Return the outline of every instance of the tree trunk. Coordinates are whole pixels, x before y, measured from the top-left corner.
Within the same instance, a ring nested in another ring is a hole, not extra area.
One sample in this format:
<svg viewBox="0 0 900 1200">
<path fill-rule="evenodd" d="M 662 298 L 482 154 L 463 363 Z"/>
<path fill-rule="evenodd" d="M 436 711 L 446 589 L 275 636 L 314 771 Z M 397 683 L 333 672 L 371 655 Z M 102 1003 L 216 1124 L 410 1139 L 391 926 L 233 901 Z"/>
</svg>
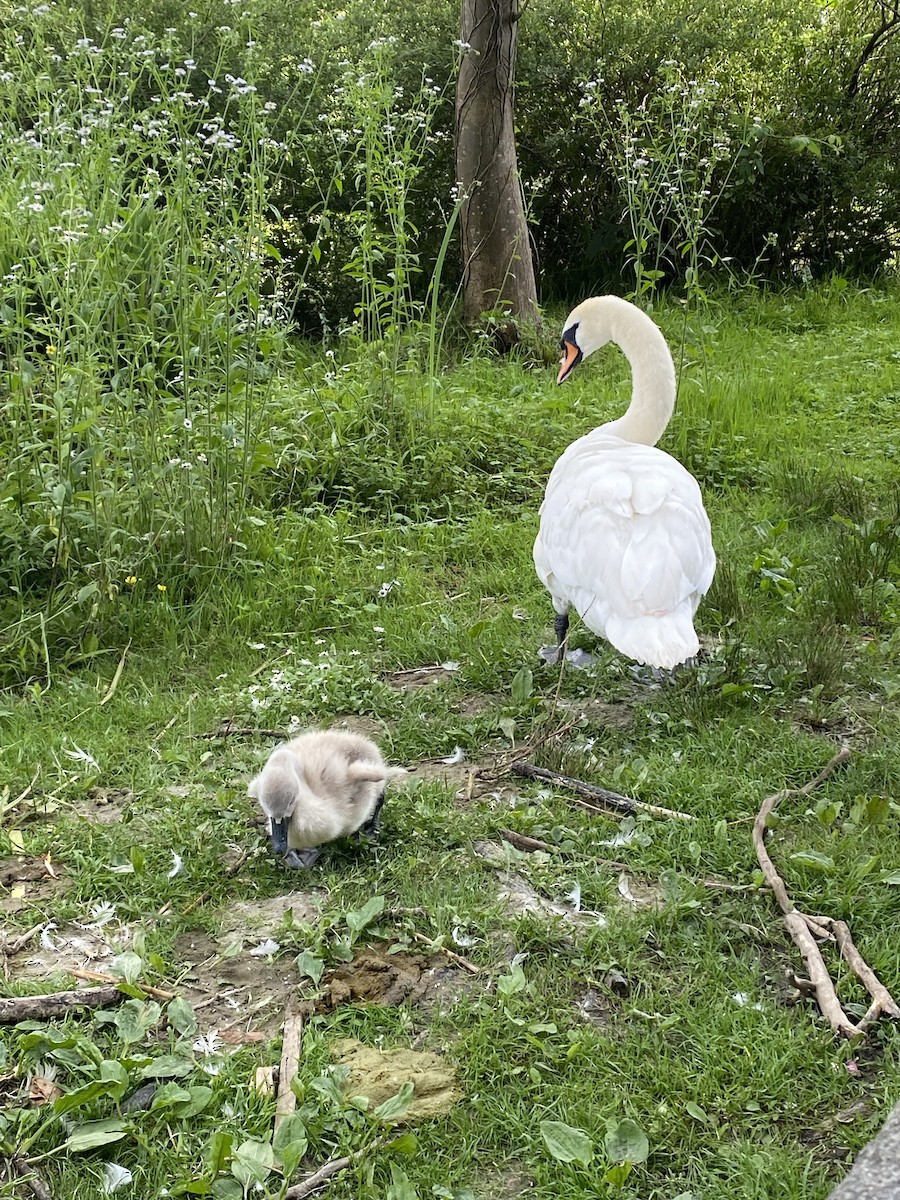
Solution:
<svg viewBox="0 0 900 1200">
<path fill-rule="evenodd" d="M 517 40 L 518 0 L 462 0 L 461 23 L 462 56 L 457 84 L 455 134 L 457 182 L 464 197 L 460 217 L 464 277 L 464 311 L 467 320 L 476 320 L 481 313 L 502 307 L 509 310 L 512 317 L 534 325 L 538 323 L 536 284 L 517 163 L 514 130 L 513 89 Z"/>
</svg>

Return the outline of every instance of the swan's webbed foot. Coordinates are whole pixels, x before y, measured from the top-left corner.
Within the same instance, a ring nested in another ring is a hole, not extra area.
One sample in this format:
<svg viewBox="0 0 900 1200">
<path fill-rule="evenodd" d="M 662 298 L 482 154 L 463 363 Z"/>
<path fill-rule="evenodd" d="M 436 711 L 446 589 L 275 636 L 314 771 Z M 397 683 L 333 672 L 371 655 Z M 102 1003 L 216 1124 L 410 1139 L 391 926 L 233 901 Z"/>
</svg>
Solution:
<svg viewBox="0 0 900 1200">
<path fill-rule="evenodd" d="M 381 811 L 385 801 L 385 794 L 382 790 L 376 801 L 376 805 L 371 816 L 367 820 L 354 835 L 354 838 L 358 843 L 363 835 L 370 839 L 374 840 L 378 837 Z"/>
<path fill-rule="evenodd" d="M 317 847 L 301 850 L 295 849 L 291 849 L 283 856 L 282 861 L 285 866 L 290 869 L 305 869 L 311 867 L 321 855 L 321 848 Z"/>
</svg>

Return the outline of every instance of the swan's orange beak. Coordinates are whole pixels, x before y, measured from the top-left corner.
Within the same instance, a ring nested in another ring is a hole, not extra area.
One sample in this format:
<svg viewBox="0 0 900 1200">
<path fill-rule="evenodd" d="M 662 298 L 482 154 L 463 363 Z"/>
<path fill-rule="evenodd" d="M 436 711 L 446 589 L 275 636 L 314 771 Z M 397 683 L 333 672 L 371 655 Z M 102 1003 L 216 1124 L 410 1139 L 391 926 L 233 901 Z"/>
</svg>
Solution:
<svg viewBox="0 0 900 1200">
<path fill-rule="evenodd" d="M 583 356 L 581 350 L 574 341 L 564 337 L 562 343 L 563 354 L 560 363 L 560 368 L 558 376 L 557 383 L 561 384 L 580 361 Z"/>
</svg>

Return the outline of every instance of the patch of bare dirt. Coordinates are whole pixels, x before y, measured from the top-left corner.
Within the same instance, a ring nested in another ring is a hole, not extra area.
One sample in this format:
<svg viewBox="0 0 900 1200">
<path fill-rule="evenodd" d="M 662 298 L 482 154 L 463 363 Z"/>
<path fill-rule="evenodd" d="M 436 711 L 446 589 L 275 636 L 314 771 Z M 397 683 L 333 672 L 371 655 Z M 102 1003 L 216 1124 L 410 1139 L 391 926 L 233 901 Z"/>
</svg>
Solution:
<svg viewBox="0 0 900 1200">
<path fill-rule="evenodd" d="M 605 926 L 606 920 L 601 913 L 580 910 L 577 901 L 571 898 L 553 899 L 543 896 L 522 877 L 514 872 L 504 869 L 494 871 L 500 887 L 498 896 L 511 916 L 519 917 L 530 914 L 545 919 L 559 919 L 570 925 L 600 924 Z M 508 866 L 511 859 L 502 847 L 494 843 L 479 841 L 473 843 L 473 849 L 478 856 L 494 864 Z"/>
<path fill-rule="evenodd" d="M 395 689 L 403 691 L 409 691 L 437 685 L 452 677 L 458 669 L 458 664 L 427 665 L 388 673 L 384 677 L 385 682 Z"/>
<path fill-rule="evenodd" d="M 337 717 L 334 721 L 330 723 L 329 728 L 345 730 L 365 736 L 378 742 L 385 736 L 385 724 L 373 718 L 354 714 Z"/>
<path fill-rule="evenodd" d="M 124 811 L 134 798 L 133 791 L 125 788 L 109 788 L 97 786 L 91 789 L 86 796 L 76 801 L 73 806 L 75 812 L 92 824 L 103 825 L 111 825 L 121 821 Z"/>
<path fill-rule="evenodd" d="M 612 1008 L 607 998 L 593 988 L 588 988 L 574 1000 L 573 1005 L 574 1010 L 580 1019 L 600 1029 L 607 1029 L 611 1023 L 612 1015 Z"/>
<path fill-rule="evenodd" d="M 297 969 L 291 957 L 271 962 L 242 953 L 224 955 L 220 946 L 203 931 L 189 931 L 176 938 L 174 949 L 175 961 L 181 970 L 179 992 L 193 1005 L 202 1031 L 215 1029 L 225 1043 L 237 1044 L 273 1038 L 282 1027 L 288 999 L 296 990 L 298 983 Z"/>
<path fill-rule="evenodd" d="M 94 921 L 68 922 L 57 927 L 55 922 L 49 921 L 18 951 L 7 958 L 7 967 L 10 977 L 17 980 L 43 980 L 55 974 L 66 973 L 72 968 L 79 970 L 107 971 L 113 958 L 131 945 L 131 931 L 101 906 Z"/>
<path fill-rule="evenodd" d="M 351 1039 L 341 1039 L 334 1046 L 337 1062 L 350 1068 L 350 1073 L 344 1087 L 346 1095 L 365 1095 L 373 1108 L 395 1095 L 406 1081 L 414 1084 L 413 1099 L 400 1123 L 410 1123 L 448 1113 L 460 1098 L 453 1067 L 441 1056 L 432 1052 L 398 1048 L 382 1051 Z"/>
<path fill-rule="evenodd" d="M 44 858 L 23 859 L 19 858 L 0 860 L 0 913 L 9 916 L 31 907 L 40 906 L 59 895 L 67 885 L 63 867 L 52 864 L 52 874 Z"/>
<path fill-rule="evenodd" d="M 347 1004 L 369 1003 L 390 1007 L 408 1002 L 426 1008 L 448 1009 L 474 986 L 472 978 L 451 964 L 443 955 L 428 956 L 398 952 L 390 955 L 377 948 L 366 948 L 357 952 L 350 963 L 339 966 L 326 977 L 317 1006 L 322 1012 Z"/>
<path fill-rule="evenodd" d="M 247 942 L 257 943 L 273 935 L 287 920 L 292 924 L 315 924 L 328 897 L 324 888 L 307 892 L 295 891 L 261 900 L 232 901 L 221 915 L 218 942 L 223 949 L 234 947 L 240 948 Z"/>
<path fill-rule="evenodd" d="M 570 720 L 584 719 L 592 724 L 600 727 L 626 730 L 633 725 L 633 710 L 626 702 L 608 703 L 593 699 L 568 699 L 560 697 L 556 700 L 558 707 L 569 716 Z"/>
<path fill-rule="evenodd" d="M 534 1186 L 534 1181 L 529 1177 L 522 1164 L 514 1160 L 497 1168 L 484 1178 L 477 1189 L 479 1200 L 515 1200 L 530 1193 Z"/>
<path fill-rule="evenodd" d="M 633 912 L 642 909 L 648 909 L 655 912 L 665 907 L 666 902 L 660 886 L 640 879 L 623 871 L 619 876 L 617 887 L 616 896 L 622 909 Z"/>
</svg>

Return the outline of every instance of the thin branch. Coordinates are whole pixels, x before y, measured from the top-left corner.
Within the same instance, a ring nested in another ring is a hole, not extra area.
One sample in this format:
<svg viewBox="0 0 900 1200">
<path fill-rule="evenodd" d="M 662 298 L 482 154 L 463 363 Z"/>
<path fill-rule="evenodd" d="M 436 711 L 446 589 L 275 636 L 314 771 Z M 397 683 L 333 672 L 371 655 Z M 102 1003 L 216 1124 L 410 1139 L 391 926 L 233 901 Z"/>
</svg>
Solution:
<svg viewBox="0 0 900 1200">
<path fill-rule="evenodd" d="M 275 1133 L 285 1119 L 295 1111 L 297 1098 L 292 1089 L 291 1085 L 298 1072 L 303 1029 L 303 1014 L 291 1012 L 289 1007 L 284 1020 L 282 1051 L 279 1072 L 279 1080 L 274 1121 Z"/>
<path fill-rule="evenodd" d="M 887 989 L 882 985 L 856 948 L 846 924 L 828 917 L 804 914 L 797 910 L 764 845 L 768 818 L 781 801 L 791 796 L 807 796 L 831 775 L 834 770 L 850 758 L 849 747 L 843 746 L 818 775 L 801 788 L 784 789 L 768 797 L 763 801 L 753 825 L 753 843 L 763 874 L 782 910 L 786 927 L 804 959 L 820 1010 L 836 1034 L 851 1038 L 862 1036 L 881 1015 L 900 1018 L 900 1009 Z M 857 1025 L 849 1018 L 839 1002 L 835 987 L 824 961 L 817 939 L 835 941 L 843 958 L 872 997 L 872 1003 L 862 1020 Z"/>
<path fill-rule="evenodd" d="M 476 965 L 446 947 L 442 946 L 439 951 L 452 961 L 456 963 L 472 974 L 480 974 L 480 968 Z M 432 945 L 435 939 L 430 938 L 423 934 L 418 932 L 413 932 L 412 936 L 414 940 L 425 944 Z"/>
<path fill-rule="evenodd" d="M 100 972 L 82 968 L 68 967 L 66 972 L 77 978 L 104 983 L 116 983 L 125 982 L 118 977 L 104 972 Z M 175 993 L 142 983 L 135 983 L 131 986 L 140 988 L 143 992 L 160 999 L 170 1000 L 175 997 Z"/>
<path fill-rule="evenodd" d="M 385 1139 L 379 1139 L 366 1147 L 360 1148 L 348 1156 L 330 1160 L 311 1175 L 297 1184 L 288 1188 L 284 1195 L 284 1200 L 303 1200 L 317 1190 L 332 1177 L 360 1160 L 366 1155 L 379 1149 L 384 1145 Z"/>
<path fill-rule="evenodd" d="M 16 1155 L 9 1160 L 13 1170 L 23 1184 L 27 1186 L 36 1200 L 53 1200 L 51 1192 L 26 1159 Z"/>
<path fill-rule="evenodd" d="M 548 769 L 540 768 L 526 762 L 515 762 L 510 764 L 510 770 L 516 774 L 552 783 L 593 799 L 606 806 L 630 815 L 645 812 L 658 816 L 690 821 L 697 820 L 693 815 L 636 800 Z M 587 807 L 592 811 L 598 811 L 592 806 L 585 806 L 577 801 L 573 801 L 578 807 Z"/>
</svg>

